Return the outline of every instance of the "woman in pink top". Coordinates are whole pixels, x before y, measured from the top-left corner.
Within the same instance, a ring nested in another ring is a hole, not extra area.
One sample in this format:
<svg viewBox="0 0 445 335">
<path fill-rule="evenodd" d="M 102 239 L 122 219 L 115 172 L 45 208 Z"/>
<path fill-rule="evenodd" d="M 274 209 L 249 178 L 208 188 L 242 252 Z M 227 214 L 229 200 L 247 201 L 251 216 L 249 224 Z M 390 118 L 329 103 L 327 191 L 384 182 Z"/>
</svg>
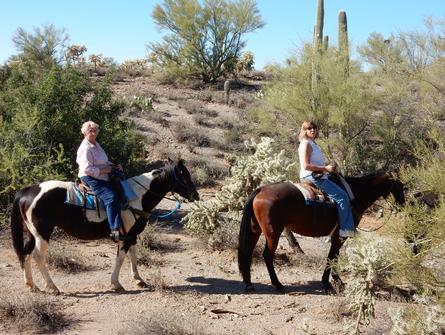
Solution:
<svg viewBox="0 0 445 335">
<path fill-rule="evenodd" d="M 123 226 L 120 212 L 121 208 L 120 198 L 115 188 L 110 181 L 109 174 L 112 172 L 114 164 L 109 161 L 105 152 L 96 140 L 99 131 L 99 127 L 94 121 L 87 121 L 82 126 L 81 131 L 84 136 L 84 139 L 78 148 L 76 161 L 79 166 L 79 171 L 78 175 L 82 181 L 90 187 L 93 191 L 104 203 L 111 232 L 109 237 L 115 242 L 125 237 L 119 232 L 119 228 Z M 121 164 L 115 167 L 118 171 L 122 171 Z"/>
</svg>

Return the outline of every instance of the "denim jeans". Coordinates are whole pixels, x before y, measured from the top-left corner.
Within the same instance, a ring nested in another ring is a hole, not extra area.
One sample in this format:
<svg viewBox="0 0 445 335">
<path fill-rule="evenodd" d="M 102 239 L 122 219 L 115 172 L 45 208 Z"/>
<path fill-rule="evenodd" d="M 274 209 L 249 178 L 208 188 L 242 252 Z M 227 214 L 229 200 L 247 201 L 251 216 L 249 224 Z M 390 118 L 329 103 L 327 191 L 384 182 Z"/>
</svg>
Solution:
<svg viewBox="0 0 445 335">
<path fill-rule="evenodd" d="M 104 202 L 105 207 L 110 229 L 117 229 L 123 225 L 120 213 L 121 209 L 121 206 L 118 194 L 111 183 L 107 181 L 100 180 L 89 176 L 84 176 L 80 179 L 89 186 L 98 197 L 100 199 Z"/>
<path fill-rule="evenodd" d="M 348 194 L 340 187 L 330 180 L 321 178 L 316 179 L 311 176 L 309 176 L 304 178 L 304 179 L 312 182 L 320 189 L 328 194 L 335 204 L 338 212 L 340 229 L 340 236 L 350 237 L 354 235 L 355 228 L 350 201 Z"/>
</svg>

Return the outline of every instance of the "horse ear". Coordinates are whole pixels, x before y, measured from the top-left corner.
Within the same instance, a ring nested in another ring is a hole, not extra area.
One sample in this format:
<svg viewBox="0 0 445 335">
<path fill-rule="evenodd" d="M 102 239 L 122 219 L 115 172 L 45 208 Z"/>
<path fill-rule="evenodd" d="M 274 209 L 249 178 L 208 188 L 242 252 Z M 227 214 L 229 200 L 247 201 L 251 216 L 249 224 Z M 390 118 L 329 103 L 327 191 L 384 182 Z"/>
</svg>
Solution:
<svg viewBox="0 0 445 335">
<path fill-rule="evenodd" d="M 183 166 L 185 162 L 184 159 L 182 159 L 182 158 L 178 160 L 178 166 Z"/>
<path fill-rule="evenodd" d="M 172 164 L 173 162 L 173 160 L 169 157 L 168 156 L 167 160 L 169 164 Z"/>
</svg>

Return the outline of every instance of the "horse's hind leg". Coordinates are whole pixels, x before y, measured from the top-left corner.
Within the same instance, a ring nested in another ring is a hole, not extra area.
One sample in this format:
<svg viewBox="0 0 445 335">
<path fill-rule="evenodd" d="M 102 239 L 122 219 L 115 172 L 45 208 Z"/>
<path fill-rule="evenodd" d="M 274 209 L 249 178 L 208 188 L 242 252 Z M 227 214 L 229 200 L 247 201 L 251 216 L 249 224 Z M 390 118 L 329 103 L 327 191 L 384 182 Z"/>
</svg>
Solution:
<svg viewBox="0 0 445 335">
<path fill-rule="evenodd" d="M 119 276 L 121 267 L 125 258 L 126 253 L 125 251 L 121 249 L 123 244 L 121 240 L 118 244 L 117 249 L 117 253 L 113 270 L 111 278 L 111 282 L 112 288 L 114 291 L 119 292 L 125 291 L 125 290 L 119 281 Z"/>
<path fill-rule="evenodd" d="M 277 248 L 281 231 L 279 232 L 275 232 L 272 234 L 265 234 L 266 238 L 266 243 L 263 255 L 269 274 L 272 283 L 278 291 L 283 291 L 284 287 L 279 281 L 274 268 L 273 261 L 275 252 Z"/>
<path fill-rule="evenodd" d="M 50 276 L 47 267 L 47 258 L 46 256 L 48 248 L 48 242 L 41 237 L 36 237 L 36 246 L 33 252 L 33 256 L 40 271 L 45 281 L 45 288 L 51 291 L 55 294 L 60 294 L 59 289 L 55 285 Z"/>
<path fill-rule="evenodd" d="M 129 252 L 129 256 L 131 264 L 131 274 L 134 280 L 136 280 L 138 288 L 139 287 L 144 288 L 148 287 L 147 283 L 143 280 L 139 274 L 137 267 L 137 263 L 136 246 L 134 245 L 130 247 Z"/>
<path fill-rule="evenodd" d="M 26 255 L 25 257 L 23 270 L 24 276 L 25 285 L 29 288 L 31 292 L 40 292 L 40 290 L 35 284 L 33 281 L 32 273 L 31 260 L 31 255 Z"/>
</svg>

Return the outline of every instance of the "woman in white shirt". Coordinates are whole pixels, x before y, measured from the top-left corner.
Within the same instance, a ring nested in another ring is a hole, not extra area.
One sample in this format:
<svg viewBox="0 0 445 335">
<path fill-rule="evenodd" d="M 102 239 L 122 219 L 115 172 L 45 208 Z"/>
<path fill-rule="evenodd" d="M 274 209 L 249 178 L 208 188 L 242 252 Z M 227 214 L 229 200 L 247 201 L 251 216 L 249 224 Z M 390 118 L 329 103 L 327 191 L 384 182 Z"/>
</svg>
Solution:
<svg viewBox="0 0 445 335">
<path fill-rule="evenodd" d="M 300 179 L 304 179 L 310 181 L 315 184 L 318 188 L 327 193 L 336 205 L 339 218 L 340 231 L 339 232 L 341 238 L 353 237 L 355 233 L 355 228 L 350 201 L 347 193 L 328 178 L 328 174 L 335 171 L 335 166 L 326 163 L 322 152 L 315 140 L 318 136 L 318 128 L 314 121 L 306 121 L 302 124 L 299 136 L 300 144 L 298 149 L 300 164 Z"/>
</svg>

